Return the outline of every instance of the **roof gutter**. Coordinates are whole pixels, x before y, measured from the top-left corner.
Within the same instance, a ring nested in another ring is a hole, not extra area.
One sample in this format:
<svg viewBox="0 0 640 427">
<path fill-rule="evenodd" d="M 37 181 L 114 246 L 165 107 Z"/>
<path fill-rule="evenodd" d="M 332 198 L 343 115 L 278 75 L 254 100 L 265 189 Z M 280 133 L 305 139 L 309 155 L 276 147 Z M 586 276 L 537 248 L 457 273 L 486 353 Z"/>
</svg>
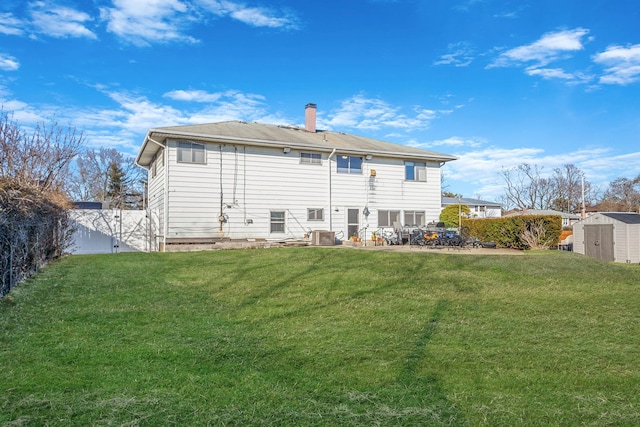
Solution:
<svg viewBox="0 0 640 427">
<path fill-rule="evenodd" d="M 140 159 L 146 148 L 148 141 L 149 141 L 157 145 L 161 148 L 165 148 L 165 145 L 151 138 L 151 134 L 152 130 L 147 133 L 147 134 L 140 150 L 136 158 L 135 163 L 136 165 L 145 169 L 148 169 L 148 167 L 143 165 L 139 163 Z"/>
<path fill-rule="evenodd" d="M 457 156 L 433 154 L 435 155 L 416 153 L 404 153 L 378 150 L 358 149 L 335 147 L 324 147 L 316 145 L 287 141 L 279 141 L 237 137 L 222 135 L 199 134 L 195 133 L 176 132 L 159 129 L 151 129 L 147 135 L 155 134 L 159 136 L 195 138 L 206 141 L 217 142 L 227 142 L 268 147 L 285 147 L 307 149 L 324 152 L 337 151 L 344 154 L 368 154 L 394 158 L 411 158 L 445 162 L 457 160 Z M 146 139 L 151 139 L 148 135 Z"/>
</svg>

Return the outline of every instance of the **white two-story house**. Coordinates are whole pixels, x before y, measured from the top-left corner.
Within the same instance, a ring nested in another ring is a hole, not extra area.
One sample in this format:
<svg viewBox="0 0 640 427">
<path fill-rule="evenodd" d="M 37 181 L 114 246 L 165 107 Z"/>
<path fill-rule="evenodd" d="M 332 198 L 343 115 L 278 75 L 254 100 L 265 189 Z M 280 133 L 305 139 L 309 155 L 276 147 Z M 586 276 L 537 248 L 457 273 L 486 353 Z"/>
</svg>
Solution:
<svg viewBox="0 0 640 427">
<path fill-rule="evenodd" d="M 353 135 L 316 129 L 316 106 L 308 103 L 305 113 L 305 128 L 233 121 L 207 124 L 154 128 L 148 131 L 135 163 L 148 170 L 148 207 L 151 224 L 152 249 L 171 250 L 171 245 L 214 241 L 224 239 L 301 240 L 315 230 L 328 230 L 336 232 L 336 237 L 344 241 L 354 235 L 367 240 L 373 231 L 396 224 L 421 225 L 438 219 L 441 208 L 440 168 L 445 162 L 456 160 L 453 156 Z"/>
</svg>

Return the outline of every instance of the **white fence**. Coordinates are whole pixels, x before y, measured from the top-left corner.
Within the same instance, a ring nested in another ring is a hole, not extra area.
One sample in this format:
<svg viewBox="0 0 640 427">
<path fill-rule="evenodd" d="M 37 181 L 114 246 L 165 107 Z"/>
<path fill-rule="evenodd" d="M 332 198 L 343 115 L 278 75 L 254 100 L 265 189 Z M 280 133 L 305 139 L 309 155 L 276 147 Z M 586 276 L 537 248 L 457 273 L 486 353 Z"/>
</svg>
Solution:
<svg viewBox="0 0 640 427">
<path fill-rule="evenodd" d="M 99 210 L 90 210 L 76 209 L 70 211 L 70 218 L 75 221 L 75 231 L 73 237 L 74 241 L 69 250 L 72 254 L 103 254 L 123 252 L 149 251 L 149 226 L 145 211 L 137 210 L 119 210 L 115 209 Z"/>
</svg>

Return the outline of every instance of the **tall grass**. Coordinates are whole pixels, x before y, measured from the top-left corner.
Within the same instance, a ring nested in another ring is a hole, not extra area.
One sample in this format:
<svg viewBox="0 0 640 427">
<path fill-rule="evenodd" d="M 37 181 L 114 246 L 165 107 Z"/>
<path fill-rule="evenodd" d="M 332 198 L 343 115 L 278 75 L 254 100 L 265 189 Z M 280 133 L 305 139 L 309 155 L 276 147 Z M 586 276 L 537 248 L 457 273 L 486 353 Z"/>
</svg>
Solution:
<svg viewBox="0 0 640 427">
<path fill-rule="evenodd" d="M 17 289 L 0 304 L 0 423 L 7 425 L 181 425 L 357 426 L 640 425 L 640 267 L 608 264 L 569 253 L 548 252 L 514 257 L 436 254 L 427 252 L 391 253 L 318 248 L 164 254 L 122 254 L 106 256 L 72 256 L 55 263 Z"/>
</svg>

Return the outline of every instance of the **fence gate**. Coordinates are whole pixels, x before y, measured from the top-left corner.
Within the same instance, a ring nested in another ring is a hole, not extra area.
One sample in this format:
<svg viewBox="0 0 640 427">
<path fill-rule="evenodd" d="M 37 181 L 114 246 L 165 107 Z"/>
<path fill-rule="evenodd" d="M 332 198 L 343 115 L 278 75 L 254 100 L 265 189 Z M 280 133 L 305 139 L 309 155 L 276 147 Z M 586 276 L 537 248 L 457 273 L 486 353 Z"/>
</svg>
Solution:
<svg viewBox="0 0 640 427">
<path fill-rule="evenodd" d="M 614 261 L 613 224 L 584 224 L 584 239 L 585 255 L 600 260 L 610 262 Z"/>
</svg>

